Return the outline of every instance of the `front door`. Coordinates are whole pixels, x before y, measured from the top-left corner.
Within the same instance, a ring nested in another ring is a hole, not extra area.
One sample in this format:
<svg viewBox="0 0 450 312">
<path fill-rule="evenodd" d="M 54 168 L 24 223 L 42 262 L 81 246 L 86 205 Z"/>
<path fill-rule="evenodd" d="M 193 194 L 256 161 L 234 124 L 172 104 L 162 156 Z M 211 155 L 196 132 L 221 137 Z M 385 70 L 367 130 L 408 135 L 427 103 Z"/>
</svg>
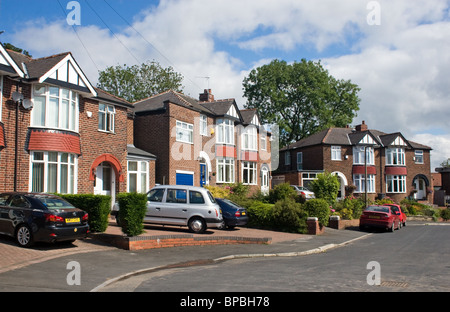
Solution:
<svg viewBox="0 0 450 312">
<path fill-rule="evenodd" d="M 266 194 L 268 194 L 269 190 L 269 172 L 267 168 L 263 167 L 261 170 L 261 193 Z"/>
<path fill-rule="evenodd" d="M 206 183 L 206 164 L 202 163 L 200 165 L 200 186 L 203 187 Z"/>
<path fill-rule="evenodd" d="M 419 200 L 426 199 L 426 184 L 424 180 L 420 178 L 417 178 L 415 181 L 415 187 L 417 191 L 415 194 L 415 199 Z"/>
<path fill-rule="evenodd" d="M 115 175 L 114 171 L 109 163 L 103 162 L 96 168 L 96 177 L 94 190 L 94 194 L 99 195 L 107 195 L 111 196 L 111 205 L 113 206 L 115 202 Z"/>
</svg>

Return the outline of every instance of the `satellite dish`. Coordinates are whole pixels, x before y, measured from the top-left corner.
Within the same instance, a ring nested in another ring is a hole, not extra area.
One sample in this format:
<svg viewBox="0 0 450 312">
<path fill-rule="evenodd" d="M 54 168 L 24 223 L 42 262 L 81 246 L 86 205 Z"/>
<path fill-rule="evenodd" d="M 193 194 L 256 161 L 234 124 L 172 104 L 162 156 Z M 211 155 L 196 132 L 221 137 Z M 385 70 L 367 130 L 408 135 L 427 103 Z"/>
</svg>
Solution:
<svg viewBox="0 0 450 312">
<path fill-rule="evenodd" d="M 14 102 L 18 102 L 22 100 L 23 100 L 23 94 L 19 92 L 15 91 L 14 93 L 13 91 L 12 98 Z"/>
<path fill-rule="evenodd" d="M 33 101 L 30 99 L 24 99 L 22 102 L 22 104 L 23 108 L 27 110 L 31 110 L 33 107 Z"/>
</svg>

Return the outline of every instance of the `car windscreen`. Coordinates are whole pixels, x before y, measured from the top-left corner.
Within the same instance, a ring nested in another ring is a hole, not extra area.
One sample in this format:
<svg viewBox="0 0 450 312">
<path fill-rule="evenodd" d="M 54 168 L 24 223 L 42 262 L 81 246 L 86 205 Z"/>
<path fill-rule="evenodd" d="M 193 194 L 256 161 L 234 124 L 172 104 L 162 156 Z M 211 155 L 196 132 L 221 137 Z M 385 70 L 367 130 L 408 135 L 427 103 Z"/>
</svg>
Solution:
<svg viewBox="0 0 450 312">
<path fill-rule="evenodd" d="M 50 197 L 44 196 L 36 196 L 37 201 L 38 200 L 45 206 L 49 209 L 58 209 L 71 208 L 75 208 L 73 205 L 61 198 Z"/>
<path fill-rule="evenodd" d="M 378 207 L 370 206 L 364 210 L 366 211 L 381 212 L 385 213 L 389 213 L 389 208 L 387 207 L 382 206 Z"/>
<path fill-rule="evenodd" d="M 227 204 L 231 207 L 237 209 L 242 209 L 242 207 L 241 207 L 235 203 L 227 199 L 223 199 L 222 201 Z"/>
</svg>

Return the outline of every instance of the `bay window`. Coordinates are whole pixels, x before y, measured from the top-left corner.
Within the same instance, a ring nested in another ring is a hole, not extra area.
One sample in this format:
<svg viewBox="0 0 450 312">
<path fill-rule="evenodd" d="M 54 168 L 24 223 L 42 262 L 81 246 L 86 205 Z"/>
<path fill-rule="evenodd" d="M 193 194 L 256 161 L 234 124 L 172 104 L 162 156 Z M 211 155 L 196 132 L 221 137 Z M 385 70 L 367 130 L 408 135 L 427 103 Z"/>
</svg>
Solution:
<svg viewBox="0 0 450 312">
<path fill-rule="evenodd" d="M 234 175 L 234 159 L 232 158 L 217 158 L 217 183 L 234 183 L 235 179 Z"/>
<path fill-rule="evenodd" d="M 218 119 L 217 122 L 217 138 L 216 136 L 217 143 L 226 144 L 230 144 L 234 145 L 234 123 L 232 120 L 228 119 Z"/>
<path fill-rule="evenodd" d="M 406 176 L 402 175 L 388 175 L 386 179 L 387 179 L 387 192 L 390 193 L 406 193 Z"/>
<path fill-rule="evenodd" d="M 365 186 L 366 188 L 365 178 L 365 174 L 354 174 L 353 176 L 353 180 L 356 187 L 355 192 L 358 193 L 363 193 L 366 191 Z M 370 193 L 375 193 L 375 175 L 369 174 L 367 176 L 367 192 Z"/>
<path fill-rule="evenodd" d="M 256 162 L 252 162 L 244 161 L 242 165 L 242 170 L 243 184 L 257 185 L 257 164 Z"/>
<path fill-rule="evenodd" d="M 248 150 L 257 151 L 257 130 L 255 126 L 249 126 L 245 127 L 241 135 L 242 137 L 242 149 L 244 150 Z"/>
<path fill-rule="evenodd" d="M 364 165 L 365 163 L 365 159 L 367 156 L 366 164 L 369 165 L 374 165 L 374 151 L 373 147 L 356 146 L 354 147 L 353 148 L 353 164 L 356 165 Z M 364 150 L 366 150 L 366 155 L 364 155 Z"/>
<path fill-rule="evenodd" d="M 405 164 L 405 152 L 403 148 L 390 148 L 386 149 L 386 165 L 391 165 L 404 166 Z"/>
<path fill-rule="evenodd" d="M 31 115 L 31 126 L 40 127 L 56 128 L 65 130 L 78 131 L 78 94 L 71 90 L 58 87 L 37 84 L 33 86 L 33 100 L 34 106 Z"/>
<path fill-rule="evenodd" d="M 58 152 L 51 152 L 35 151 L 31 153 L 31 176 L 30 187 L 32 192 L 44 192 L 53 193 L 72 194 L 76 193 L 76 184 L 77 156 L 73 154 Z"/>
</svg>

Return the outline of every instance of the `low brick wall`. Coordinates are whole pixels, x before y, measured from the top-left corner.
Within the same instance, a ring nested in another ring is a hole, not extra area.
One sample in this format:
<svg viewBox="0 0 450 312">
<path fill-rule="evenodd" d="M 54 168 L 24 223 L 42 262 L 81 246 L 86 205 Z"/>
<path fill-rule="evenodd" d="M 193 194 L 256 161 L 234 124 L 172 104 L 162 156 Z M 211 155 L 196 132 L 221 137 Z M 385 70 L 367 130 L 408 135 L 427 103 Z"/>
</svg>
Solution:
<svg viewBox="0 0 450 312">
<path fill-rule="evenodd" d="M 170 235 L 148 236 L 138 236 L 130 237 L 105 234 L 96 235 L 96 238 L 104 241 L 116 247 L 127 250 L 139 250 L 161 248 L 187 246 L 218 245 L 241 244 L 271 244 L 271 238 L 254 238 L 230 236 L 219 236 L 205 237 L 190 235 Z"/>
<path fill-rule="evenodd" d="M 319 235 L 324 233 L 325 227 L 320 225 L 318 221 L 318 218 L 314 217 L 309 217 L 308 216 L 307 221 L 308 234 L 313 235 Z"/>
<path fill-rule="evenodd" d="M 331 216 L 329 222 L 329 227 L 335 229 L 344 229 L 350 227 L 358 227 L 359 225 L 359 219 L 347 220 L 343 220 L 341 219 L 337 216 Z"/>
</svg>

